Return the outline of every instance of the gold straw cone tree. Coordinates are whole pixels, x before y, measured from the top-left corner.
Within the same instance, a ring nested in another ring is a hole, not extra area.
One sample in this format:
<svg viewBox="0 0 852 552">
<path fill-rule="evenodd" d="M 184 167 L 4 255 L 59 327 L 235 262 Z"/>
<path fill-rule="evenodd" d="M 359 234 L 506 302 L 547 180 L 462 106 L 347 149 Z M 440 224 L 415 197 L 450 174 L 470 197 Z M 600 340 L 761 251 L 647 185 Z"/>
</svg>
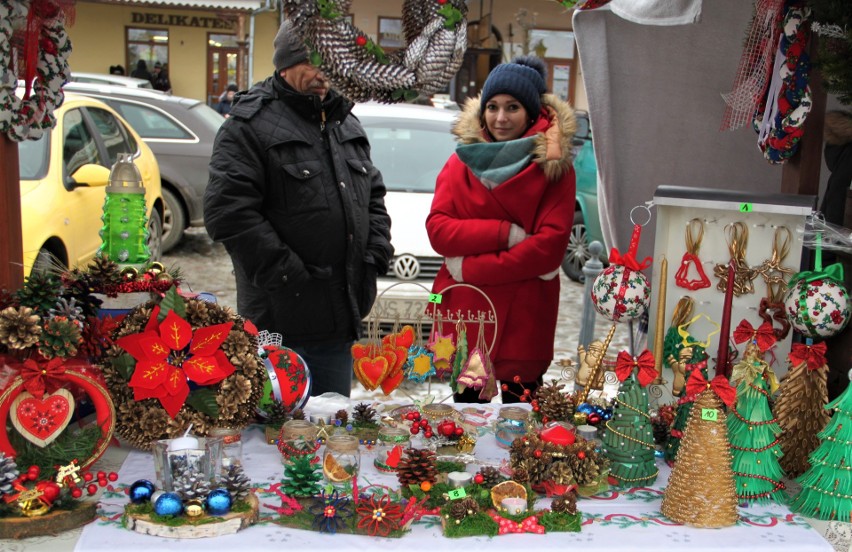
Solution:
<svg viewBox="0 0 852 552">
<path fill-rule="evenodd" d="M 704 528 L 714 528 L 730 526 L 737 522 L 737 499 L 723 402 L 712 389 L 707 388 L 698 395 L 691 412 L 673 470 L 663 497 L 661 511 L 669 519 L 687 525 Z"/>
</svg>

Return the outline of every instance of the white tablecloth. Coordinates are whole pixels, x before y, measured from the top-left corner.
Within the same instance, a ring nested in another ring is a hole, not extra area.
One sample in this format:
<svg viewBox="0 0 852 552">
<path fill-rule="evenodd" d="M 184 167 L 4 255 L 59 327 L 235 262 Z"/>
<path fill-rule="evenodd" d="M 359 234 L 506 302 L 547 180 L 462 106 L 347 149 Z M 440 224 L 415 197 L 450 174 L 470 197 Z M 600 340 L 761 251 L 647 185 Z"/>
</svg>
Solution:
<svg viewBox="0 0 852 552">
<path fill-rule="evenodd" d="M 800 517 L 793 514 L 784 506 L 768 505 L 740 509 L 741 519 L 735 526 L 722 529 L 696 529 L 676 524 L 663 517 L 659 511 L 663 488 L 670 473 L 669 468 L 661 463 L 660 476 L 654 486 L 607 493 L 597 497 L 579 500 L 578 507 L 584 517 L 582 531 L 578 533 L 552 533 L 541 536 L 532 534 L 450 539 L 442 537 L 439 518 L 427 515 L 413 524 L 411 533 L 399 539 L 381 539 L 380 550 L 484 550 L 525 547 L 529 550 L 642 550 L 687 550 L 694 552 L 705 550 L 746 550 L 751 551 L 789 549 L 800 552 L 833 550 L 832 546 Z M 122 528 L 121 518 L 127 498 L 122 492 L 106 493 L 100 500 L 99 519 L 84 528 L 75 549 L 79 551 L 179 550 L 187 552 L 197 550 L 267 551 L 285 547 L 294 550 L 334 547 L 335 552 L 349 550 L 361 552 L 377 544 L 370 537 L 340 534 L 332 535 L 281 527 L 268 520 L 278 515 L 262 506 L 260 523 L 237 534 L 214 539 L 178 540 L 141 535 Z M 261 505 L 281 506 L 275 491 L 284 474 L 277 447 L 267 445 L 260 427 L 251 427 L 244 432 L 243 464 L 247 474 L 258 488 L 257 492 Z M 132 450 L 120 470 L 118 482 L 123 488 L 142 478 L 155 480 L 151 454 Z M 507 459 L 507 452 L 497 446 L 488 425 L 479 428 L 480 435 L 476 448 L 477 461 L 495 466 Z M 395 476 L 378 473 L 373 467 L 374 452 L 362 449 L 362 468 L 358 486 L 373 484 L 398 487 Z M 483 405 L 483 412 L 492 422 L 500 405 Z M 469 465 L 468 471 L 475 472 L 478 465 Z"/>
</svg>

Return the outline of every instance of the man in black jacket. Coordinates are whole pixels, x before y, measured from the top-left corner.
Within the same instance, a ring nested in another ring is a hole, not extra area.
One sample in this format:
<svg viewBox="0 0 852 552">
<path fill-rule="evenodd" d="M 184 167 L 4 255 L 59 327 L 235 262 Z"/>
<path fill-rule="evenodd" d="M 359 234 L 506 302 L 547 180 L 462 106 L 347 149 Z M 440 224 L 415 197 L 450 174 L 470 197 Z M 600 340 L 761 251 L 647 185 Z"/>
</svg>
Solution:
<svg viewBox="0 0 852 552">
<path fill-rule="evenodd" d="M 205 195 L 204 221 L 211 238 L 224 244 L 232 259 L 237 283 L 238 312 L 260 328 L 283 335 L 283 343 L 303 356 L 313 376 L 313 396 L 330 390 L 348 396 L 351 388 L 352 368 L 351 345 L 360 335 L 362 318 L 368 314 L 376 297 L 376 275 L 386 273 L 393 249 L 390 243 L 390 220 L 384 204 L 385 188 L 381 175 L 371 162 L 369 143 L 360 122 L 350 113 L 352 103 L 332 89 L 322 72 L 310 63 L 306 47 L 286 20 L 274 39 L 275 74 L 235 98 L 230 114 L 217 135 L 210 164 L 210 179 Z"/>
</svg>

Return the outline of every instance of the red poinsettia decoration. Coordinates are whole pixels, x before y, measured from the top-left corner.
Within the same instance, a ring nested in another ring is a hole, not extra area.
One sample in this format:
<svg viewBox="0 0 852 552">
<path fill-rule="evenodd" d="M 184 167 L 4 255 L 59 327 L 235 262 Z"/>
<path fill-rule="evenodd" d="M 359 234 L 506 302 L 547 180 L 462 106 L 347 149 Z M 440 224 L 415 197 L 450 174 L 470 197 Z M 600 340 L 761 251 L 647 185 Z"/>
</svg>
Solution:
<svg viewBox="0 0 852 552">
<path fill-rule="evenodd" d="M 153 310 L 150 318 L 143 332 L 126 336 L 117 340 L 117 344 L 133 357 L 138 362 L 128 385 L 134 389 L 134 400 L 157 398 L 170 416 L 174 418 L 184 404 L 190 391 L 187 379 L 201 386 L 216 385 L 234 372 L 235 368 L 220 348 L 233 326 L 233 322 L 194 329 L 172 309 L 160 323 L 158 320 L 160 309 L 158 305 Z"/>
<path fill-rule="evenodd" d="M 376 495 L 372 495 L 368 500 L 363 500 L 357 508 L 357 512 L 359 516 L 358 528 L 366 528 L 370 536 L 374 536 L 378 535 L 386 537 L 390 534 L 390 532 L 399 528 L 403 512 L 399 505 L 392 503 L 389 495 L 384 495 L 377 500 Z"/>
</svg>

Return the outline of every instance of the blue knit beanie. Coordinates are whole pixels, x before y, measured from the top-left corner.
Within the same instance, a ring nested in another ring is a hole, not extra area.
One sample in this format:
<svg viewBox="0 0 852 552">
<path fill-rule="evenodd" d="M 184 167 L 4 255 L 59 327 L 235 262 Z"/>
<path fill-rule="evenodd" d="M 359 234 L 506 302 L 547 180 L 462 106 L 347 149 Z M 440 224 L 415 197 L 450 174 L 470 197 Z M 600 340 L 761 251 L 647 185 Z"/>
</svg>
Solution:
<svg viewBox="0 0 852 552">
<path fill-rule="evenodd" d="M 509 63 L 500 64 L 493 69 L 487 78 L 482 90 L 480 110 L 484 113 L 486 104 L 490 99 L 499 94 L 509 94 L 522 104 L 530 118 L 536 119 L 541 109 L 541 95 L 546 92 L 546 67 L 540 59 L 532 56 L 522 56 L 514 59 Z"/>
</svg>

